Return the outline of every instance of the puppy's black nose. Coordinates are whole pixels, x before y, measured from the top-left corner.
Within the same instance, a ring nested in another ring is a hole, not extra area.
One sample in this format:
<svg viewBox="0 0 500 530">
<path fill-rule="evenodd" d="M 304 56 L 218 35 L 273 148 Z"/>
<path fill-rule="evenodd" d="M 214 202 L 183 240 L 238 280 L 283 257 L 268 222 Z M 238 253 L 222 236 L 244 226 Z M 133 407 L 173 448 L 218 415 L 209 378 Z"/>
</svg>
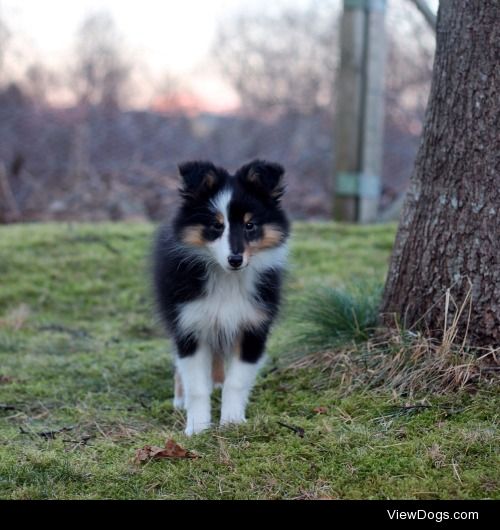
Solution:
<svg viewBox="0 0 500 530">
<path fill-rule="evenodd" d="M 234 268 L 239 268 L 243 262 L 243 256 L 240 254 L 233 254 L 228 257 L 228 261 L 231 267 Z"/>
</svg>

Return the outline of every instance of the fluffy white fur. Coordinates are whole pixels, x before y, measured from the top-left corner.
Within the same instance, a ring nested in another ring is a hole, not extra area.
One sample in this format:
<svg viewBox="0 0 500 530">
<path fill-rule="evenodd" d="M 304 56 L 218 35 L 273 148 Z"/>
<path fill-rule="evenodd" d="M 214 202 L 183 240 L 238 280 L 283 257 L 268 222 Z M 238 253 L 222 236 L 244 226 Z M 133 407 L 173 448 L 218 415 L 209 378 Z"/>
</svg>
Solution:
<svg viewBox="0 0 500 530">
<path fill-rule="evenodd" d="M 200 338 L 215 348 L 222 348 L 223 353 L 228 353 L 227 348 L 232 346 L 242 325 L 257 326 L 262 320 L 263 314 L 254 299 L 254 271 L 248 270 L 233 272 L 225 272 L 214 267 L 208 273 L 207 290 L 205 296 L 197 300 L 184 304 L 180 310 L 178 322 L 181 329 L 187 333 L 193 332 Z"/>
</svg>

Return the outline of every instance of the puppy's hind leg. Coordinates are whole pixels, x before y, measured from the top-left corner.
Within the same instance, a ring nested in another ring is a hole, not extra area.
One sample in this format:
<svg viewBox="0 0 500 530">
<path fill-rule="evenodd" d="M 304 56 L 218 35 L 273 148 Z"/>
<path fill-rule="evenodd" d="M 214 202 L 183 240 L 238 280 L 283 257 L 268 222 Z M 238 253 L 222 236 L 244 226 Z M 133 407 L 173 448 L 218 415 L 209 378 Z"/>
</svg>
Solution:
<svg viewBox="0 0 500 530">
<path fill-rule="evenodd" d="M 224 359 L 224 355 L 214 351 L 212 361 L 212 378 L 213 384 L 215 388 L 221 388 L 223 385 L 225 377 Z"/>
<path fill-rule="evenodd" d="M 174 379 L 174 397 L 173 404 L 174 408 L 178 410 L 182 410 L 185 408 L 184 395 L 184 391 L 181 378 L 178 370 L 176 368 Z"/>
</svg>

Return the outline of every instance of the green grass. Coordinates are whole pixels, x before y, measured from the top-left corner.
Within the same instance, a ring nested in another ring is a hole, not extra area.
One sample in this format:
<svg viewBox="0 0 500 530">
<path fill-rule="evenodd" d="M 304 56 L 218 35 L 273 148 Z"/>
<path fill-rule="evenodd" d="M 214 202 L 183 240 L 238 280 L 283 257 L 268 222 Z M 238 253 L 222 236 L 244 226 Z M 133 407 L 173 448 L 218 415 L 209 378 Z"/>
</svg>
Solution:
<svg viewBox="0 0 500 530">
<path fill-rule="evenodd" d="M 382 284 L 370 282 L 360 278 L 344 288 L 330 287 L 313 288 L 308 294 L 297 297 L 297 302 L 290 312 L 290 321 L 294 324 L 291 345 L 295 344 L 300 350 L 322 351 L 348 344 L 366 342 L 374 332 L 378 324 L 378 314 L 381 301 Z"/>
<path fill-rule="evenodd" d="M 128 498 L 181 499 L 204 498 L 499 498 L 499 469 L 497 419 L 500 401 L 493 388 L 479 388 L 473 393 L 421 396 L 410 404 L 426 403 L 430 408 L 407 408 L 409 398 L 380 390 L 356 390 L 346 395 L 317 368 L 290 371 L 284 368 L 297 323 L 292 317 L 303 294 L 322 286 L 337 287 L 357 285 L 359 278 L 375 283 L 382 283 L 396 227 L 389 225 L 367 227 L 306 223 L 294 226 L 291 272 L 288 281 L 288 302 L 269 345 L 271 359 L 253 393 L 245 426 L 214 430 L 189 439 L 182 434 L 183 416 L 172 409 L 173 386 L 170 348 L 154 320 L 146 278 L 152 226 L 132 224 L 76 225 L 27 225 L 0 228 L 0 498 Z M 160 445 L 169 437 L 203 457 L 195 460 L 155 461 L 139 466 L 132 463 L 136 449 L 146 444 Z M 304 438 L 278 423 L 304 428 Z M 62 429 L 53 440 L 39 434 Z M 213 398 L 217 415 L 221 394 Z"/>
</svg>

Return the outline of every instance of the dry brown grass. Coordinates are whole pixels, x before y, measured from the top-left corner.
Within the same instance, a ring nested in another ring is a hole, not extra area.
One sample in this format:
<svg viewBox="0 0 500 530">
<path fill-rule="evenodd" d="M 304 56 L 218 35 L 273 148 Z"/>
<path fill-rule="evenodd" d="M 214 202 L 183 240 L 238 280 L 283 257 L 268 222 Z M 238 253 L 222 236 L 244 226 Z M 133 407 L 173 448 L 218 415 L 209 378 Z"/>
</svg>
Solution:
<svg viewBox="0 0 500 530">
<path fill-rule="evenodd" d="M 327 376 L 338 381 L 344 388 L 351 391 L 361 387 L 390 389 L 398 394 L 411 395 L 425 393 L 444 394 L 449 392 L 472 388 L 480 383 L 497 385 L 500 381 L 500 347 L 474 348 L 468 345 L 467 336 L 472 308 L 470 289 L 462 303 L 457 304 L 447 289 L 444 299 L 446 317 L 440 341 L 426 333 L 409 330 L 393 329 L 380 329 L 371 339 L 364 343 L 311 354 L 292 363 L 288 368 L 295 369 L 315 366 L 320 367 Z M 465 330 L 462 324 L 462 315 L 466 316 Z"/>
<path fill-rule="evenodd" d="M 13 309 L 4 317 L 0 318 L 0 328 L 10 329 L 14 331 L 17 331 L 24 327 L 31 315 L 31 310 L 29 306 L 25 304 L 20 304 L 19 306 Z"/>
</svg>

